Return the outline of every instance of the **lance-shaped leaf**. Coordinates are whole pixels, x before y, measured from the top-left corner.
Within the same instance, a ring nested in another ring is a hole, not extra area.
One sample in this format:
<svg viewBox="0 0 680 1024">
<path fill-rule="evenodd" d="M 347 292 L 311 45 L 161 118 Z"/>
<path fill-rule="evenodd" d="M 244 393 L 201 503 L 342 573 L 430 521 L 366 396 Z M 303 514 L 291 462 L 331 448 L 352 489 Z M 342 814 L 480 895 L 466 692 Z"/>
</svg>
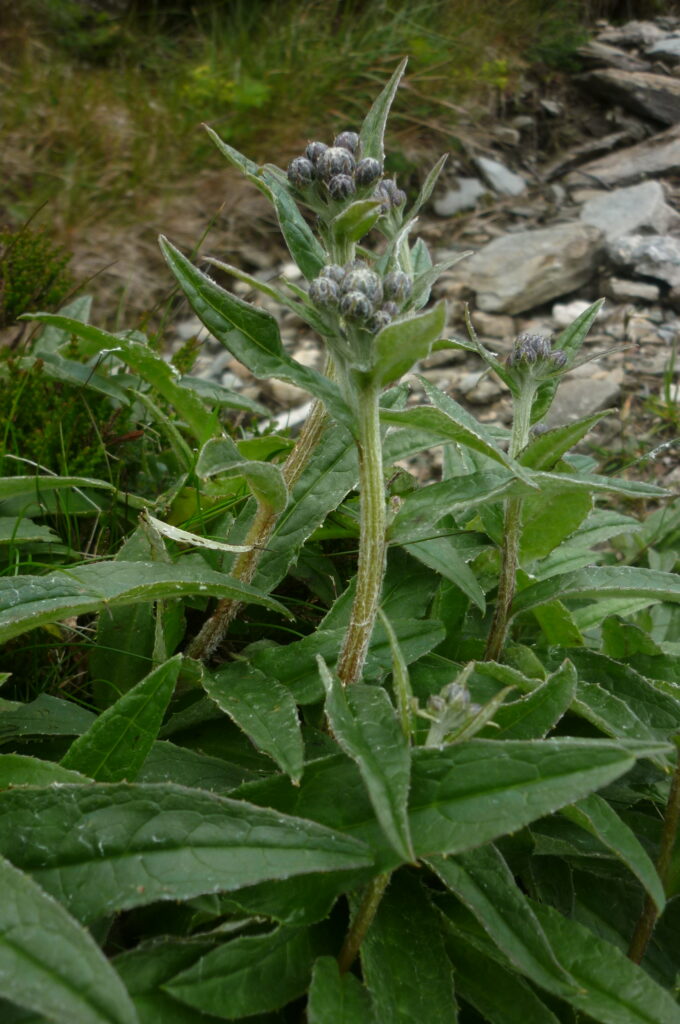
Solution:
<svg viewBox="0 0 680 1024">
<path fill-rule="evenodd" d="M 360 132 L 360 150 L 362 157 L 369 157 L 377 160 L 382 164 L 384 160 L 384 135 L 388 115 L 400 81 L 406 68 L 407 58 L 404 58 L 400 63 L 388 82 L 374 102 L 363 122 Z"/>
<path fill-rule="evenodd" d="M 42 508 L 43 497 L 54 491 L 73 489 L 87 491 L 91 489 L 111 492 L 119 500 L 130 504 L 136 508 L 144 508 L 150 503 L 145 500 L 121 491 L 109 482 L 91 478 L 66 476 L 38 476 L 34 475 L 28 476 L 6 477 L 0 478 L 0 506 L 12 501 L 19 501 L 37 504 L 36 513 L 39 514 Z M 97 507 L 91 502 L 93 511 Z"/>
<path fill-rule="evenodd" d="M 433 864 L 438 874 L 471 911 L 507 960 L 522 973 L 550 992 L 568 1001 L 575 1008 L 604 1024 L 680 1024 L 680 1009 L 672 996 L 614 946 L 552 908 L 527 899 L 519 889 L 499 854 L 490 847 L 450 861 L 438 858 Z"/>
<path fill-rule="evenodd" d="M 178 543 L 194 547 L 233 553 L 245 552 L 252 549 L 248 546 L 227 544 L 209 537 L 202 536 L 161 521 L 144 510 L 140 516 L 140 520 L 144 527 L 158 534 Z"/>
<path fill-rule="evenodd" d="M 284 509 L 288 500 L 288 491 L 280 468 L 272 463 L 250 460 L 244 457 L 233 442 L 226 438 L 208 440 L 201 450 L 196 465 L 196 474 L 205 479 L 221 474 L 227 477 L 243 476 L 258 503 L 277 513 Z"/>
<path fill-rule="evenodd" d="M 195 964 L 182 972 L 162 987 L 173 997 L 203 1013 L 212 1013 L 227 1019 L 236 1019 L 280 1008 L 303 993 L 309 981 L 314 955 L 309 929 L 282 927 L 273 932 L 259 935 L 240 936 L 207 953 Z"/>
<path fill-rule="evenodd" d="M 592 496 L 586 491 L 566 491 L 555 494 L 533 493 L 524 499 L 521 512 L 522 522 L 522 529 L 520 541 L 520 563 L 524 565 L 549 554 L 563 541 L 576 531 L 592 510 L 593 502 Z"/>
<path fill-rule="evenodd" d="M 352 973 L 341 974 L 336 960 L 332 957 L 320 957 L 314 965 L 308 999 L 307 1014 L 308 1024 L 377 1024 L 368 991 Z"/>
<path fill-rule="evenodd" d="M 557 959 L 525 896 L 517 885 L 503 857 L 492 844 L 459 855 L 455 858 L 431 858 L 429 864 L 446 885 L 474 915 L 494 942 L 518 970 L 546 989 L 567 998 L 574 984 L 573 980 Z"/>
<path fill-rule="evenodd" d="M 416 544 L 420 537 L 431 538 L 436 525 L 445 515 L 462 511 L 484 503 L 500 501 L 516 484 L 510 472 L 503 471 L 496 473 L 474 473 L 432 484 L 406 495 L 389 529 L 388 535 L 391 542 Z M 417 555 L 414 549 L 411 554 Z"/>
<path fill-rule="evenodd" d="M 527 446 L 518 457 L 522 465 L 539 470 L 552 470 L 562 457 L 574 447 L 600 420 L 609 415 L 612 410 L 605 410 L 568 424 L 549 430 L 532 438 Z"/>
<path fill-rule="evenodd" d="M 446 947 L 455 967 L 456 990 L 460 997 L 471 1004 L 489 1024 L 560 1024 L 557 1018 L 542 1001 L 530 985 L 513 971 L 505 968 L 495 960 L 485 956 L 470 943 L 456 935 L 446 936 Z"/>
<path fill-rule="evenodd" d="M 417 559 L 454 583 L 484 614 L 485 610 L 485 596 L 475 575 L 458 552 L 449 537 L 435 537 L 422 539 L 410 544 L 404 544 L 405 549 Z"/>
<path fill-rule="evenodd" d="M 546 735 L 557 723 L 570 707 L 576 692 L 577 677 L 573 664 L 566 660 L 561 667 L 531 692 L 519 700 L 504 704 L 496 710 L 493 720 L 495 727 L 487 727 L 483 735 L 504 739 L 539 739 Z"/>
<path fill-rule="evenodd" d="M 603 798 L 595 793 L 573 805 L 565 808 L 560 812 L 570 820 L 579 825 L 598 839 L 620 859 L 633 873 L 645 888 L 655 903 L 659 914 L 663 911 L 666 901 L 662 883 L 651 859 L 632 830 Z"/>
<path fill-rule="evenodd" d="M 55 736 L 72 736 L 79 735 L 87 729 L 95 719 L 95 714 L 71 702 L 42 693 L 34 700 L 25 704 L 17 702 L 2 702 L 0 709 L 0 746 L 21 737 L 50 735 Z"/>
<path fill-rule="evenodd" d="M 171 699 L 181 666 L 182 656 L 177 655 L 151 672 L 98 717 L 89 729 L 74 741 L 61 761 L 62 766 L 80 772 L 100 782 L 134 781 L 156 739 L 166 710 Z"/>
<path fill-rule="evenodd" d="M 169 784 L 91 784 L 83 786 L 10 790 L 0 793 L 0 852 L 57 898 L 79 919 L 88 922 L 110 913 L 163 900 L 188 899 L 207 892 L 228 892 L 263 881 L 311 873 L 366 867 L 371 863 L 371 855 L 364 843 L 318 824 L 202 791 Z"/>
<path fill-rule="evenodd" d="M 352 428 L 352 416 L 336 385 L 321 374 L 295 361 L 284 351 L 277 322 L 272 315 L 236 298 L 199 270 L 165 239 L 161 238 L 160 245 L 167 262 L 195 312 L 212 334 L 241 362 L 256 376 L 262 378 L 276 377 L 296 384 L 322 400 L 335 418 Z"/>
<path fill-rule="evenodd" d="M 381 200 L 369 199 L 360 199 L 346 207 L 331 221 L 331 228 L 335 237 L 340 237 L 351 242 L 358 242 L 374 226 L 381 214 Z"/>
<path fill-rule="evenodd" d="M 0 879 L 3 895 L 0 905 L 0 995 L 59 1024 L 138 1024 L 137 1014 L 122 981 L 87 931 L 71 917 L 61 905 L 48 895 L 30 878 L 0 857 Z"/>
<path fill-rule="evenodd" d="M 290 690 L 274 679 L 268 677 L 246 662 L 233 662 L 217 673 L 204 672 L 202 684 L 207 694 L 246 734 L 259 749 L 273 758 L 282 770 L 288 774 L 293 781 L 299 781 L 303 768 L 304 749 L 296 705 Z"/>
<path fill-rule="evenodd" d="M 594 566 L 571 573 L 567 573 L 529 585 L 517 595 L 513 604 L 513 616 L 557 598 L 564 601 L 574 598 L 580 599 L 589 598 L 595 600 L 608 597 L 637 598 L 654 601 L 680 602 L 680 577 L 674 574 L 650 569 L 626 566 L 607 567 Z"/>
<path fill-rule="evenodd" d="M 358 683 L 346 689 L 328 669 L 323 658 L 318 656 L 319 671 L 326 693 L 326 713 L 332 731 L 340 746 L 358 765 L 376 815 L 389 841 L 402 859 L 411 861 L 415 860 L 408 826 L 407 805 L 410 780 L 410 752 L 408 743 L 387 693 L 382 687 L 371 687 Z"/>
<path fill-rule="evenodd" d="M 111 351 L 135 372 L 155 388 L 176 410 L 185 421 L 195 438 L 202 443 L 212 436 L 221 432 L 217 415 L 199 399 L 195 393 L 180 386 L 170 364 L 140 340 L 110 333 L 72 319 L 55 314 L 32 313 L 29 318 L 61 328 L 96 344 L 103 350 Z"/>
<path fill-rule="evenodd" d="M 289 190 L 288 182 L 282 183 L 270 170 L 266 164 L 262 171 L 262 178 L 269 197 L 275 209 L 282 234 L 291 255 L 307 280 L 312 280 L 317 276 L 328 259 L 325 251 L 302 215 Z"/>
<path fill-rule="evenodd" d="M 251 587 L 207 568 L 151 562 L 119 562 L 114 560 L 79 566 L 66 570 L 59 570 L 47 576 L 22 576 L 0 579 L 0 642 L 36 627 L 68 617 L 101 611 L 106 608 L 190 595 L 198 593 L 264 605 L 288 615 L 280 604 Z"/>
<path fill-rule="evenodd" d="M 439 915 L 430 903 L 420 883 L 406 872 L 398 872 L 392 879 L 361 946 L 361 962 L 364 979 L 371 994 L 377 1019 L 392 1024 L 412 1024 L 417 1021 L 439 1021 L 455 1024 L 457 1017 L 452 966 L 445 952 Z"/>
<path fill-rule="evenodd" d="M 374 339 L 375 357 L 375 364 L 372 372 L 377 382 L 381 387 L 397 380 L 410 370 L 417 360 L 427 357 L 434 341 L 438 339 L 443 331 L 446 319 L 446 306 L 442 300 L 431 309 L 421 314 L 389 325 L 381 330 Z"/>
<path fill-rule="evenodd" d="M 564 352 L 570 366 L 574 361 L 577 353 L 584 341 L 586 336 L 602 307 L 605 299 L 599 299 L 588 308 L 554 340 L 553 348 Z M 531 416 L 531 422 L 536 423 L 544 417 L 551 405 L 559 383 L 560 375 L 555 375 L 544 381 L 539 385 L 532 405 Z"/>
</svg>

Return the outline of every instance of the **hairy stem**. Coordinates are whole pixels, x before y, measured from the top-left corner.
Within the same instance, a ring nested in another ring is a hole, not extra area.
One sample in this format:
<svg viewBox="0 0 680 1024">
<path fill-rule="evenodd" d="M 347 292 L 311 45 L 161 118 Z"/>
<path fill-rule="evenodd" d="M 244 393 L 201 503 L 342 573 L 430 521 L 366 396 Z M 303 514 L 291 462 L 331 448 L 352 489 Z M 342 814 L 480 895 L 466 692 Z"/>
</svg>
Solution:
<svg viewBox="0 0 680 1024">
<path fill-rule="evenodd" d="M 508 498 L 505 503 L 504 518 L 504 531 L 497 600 L 484 656 L 485 660 L 498 660 L 505 644 L 513 599 L 515 592 L 522 519 L 523 498 Z M 529 438 L 531 409 L 535 392 L 535 385 L 529 383 L 515 402 L 512 431 L 508 455 L 515 459 L 526 445 Z"/>
<path fill-rule="evenodd" d="M 260 504 L 244 542 L 251 549 L 238 555 L 230 574 L 235 579 L 242 583 L 252 582 L 263 550 L 272 534 L 279 515 L 266 506 Z M 185 653 L 189 657 L 199 660 L 207 660 L 222 642 L 232 622 L 244 604 L 240 600 L 225 598 L 219 602 L 210 618 L 205 622 L 201 630 L 188 646 Z M 301 431 L 297 442 L 282 468 L 282 475 L 289 490 L 297 482 L 325 426 L 326 418 L 325 408 L 321 402 L 316 401 Z"/>
<path fill-rule="evenodd" d="M 362 671 L 378 611 L 385 564 L 385 550 L 386 512 L 382 460 L 382 447 L 379 419 L 379 389 L 371 384 L 362 388 L 357 403 L 360 503 L 360 533 L 356 588 L 350 622 L 345 636 L 336 671 L 343 685 L 350 685 L 358 680 Z"/>
<path fill-rule="evenodd" d="M 680 824 L 680 750 L 679 748 L 665 814 L 659 853 L 656 864 L 657 871 L 664 887 L 667 885 L 673 850 Z M 644 956 L 658 918 L 658 910 L 650 896 L 646 895 L 644 904 L 633 934 L 628 953 L 629 958 L 636 963 L 640 963 Z"/>
<path fill-rule="evenodd" d="M 341 973 L 347 972 L 355 961 L 364 938 L 374 918 L 383 895 L 390 879 L 390 872 L 376 876 L 369 884 L 364 892 L 362 900 L 352 921 L 340 953 L 338 957 L 338 965 Z"/>
</svg>

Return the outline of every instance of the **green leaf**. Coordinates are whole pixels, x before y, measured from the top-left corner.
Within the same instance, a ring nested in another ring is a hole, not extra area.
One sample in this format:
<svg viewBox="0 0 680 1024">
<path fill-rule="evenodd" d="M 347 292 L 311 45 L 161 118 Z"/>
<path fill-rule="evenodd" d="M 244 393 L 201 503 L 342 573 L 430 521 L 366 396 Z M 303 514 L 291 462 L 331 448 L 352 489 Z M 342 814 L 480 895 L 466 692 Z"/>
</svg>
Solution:
<svg viewBox="0 0 680 1024">
<path fill-rule="evenodd" d="M 454 1023 L 458 1020 L 452 969 L 444 948 L 439 915 L 431 905 L 418 881 L 405 872 L 400 872 L 393 877 L 361 946 L 361 961 L 364 978 L 372 998 L 377 1019 L 392 1024 L 412 1024 L 425 1021 Z"/>
<path fill-rule="evenodd" d="M 41 760 L 35 757 L 12 753 L 0 755 L 0 789 L 25 785 L 36 786 L 47 786 L 53 783 L 82 783 L 88 781 L 86 776 L 77 771 L 72 771 L 52 762 Z"/>
<path fill-rule="evenodd" d="M 408 826 L 407 803 L 410 780 L 410 754 L 409 745 L 386 691 L 380 687 L 372 687 L 357 683 L 345 689 L 334 674 L 329 671 L 322 657 L 318 656 L 317 660 L 321 677 L 326 693 L 325 709 L 332 732 L 341 748 L 357 763 L 379 822 L 391 844 L 403 860 L 411 861 L 415 860 Z"/>
<path fill-rule="evenodd" d="M 532 909 L 559 960 L 575 979 L 576 987 L 569 997 L 573 1006 L 604 1024 L 680 1024 L 680 1008 L 671 995 L 613 945 L 596 936 L 584 926 L 567 918 L 549 906 L 532 902 Z"/>
<path fill-rule="evenodd" d="M 207 694 L 246 734 L 257 747 L 272 758 L 294 781 L 299 781 L 303 768 L 304 749 L 295 702 L 289 690 L 275 679 L 269 678 L 247 662 L 235 662 L 216 673 L 203 672 L 202 684 Z"/>
<path fill-rule="evenodd" d="M 309 931 L 282 927 L 271 933 L 238 937 L 205 954 L 197 963 L 182 972 L 162 987 L 174 997 L 204 1013 L 212 1013 L 231 1020 L 279 1008 L 302 994 L 307 986 L 314 957 Z"/>
<path fill-rule="evenodd" d="M 438 857 L 429 859 L 429 864 L 446 885 L 474 915 L 493 941 L 508 958 L 515 968 L 538 984 L 557 995 L 568 998 L 574 985 L 573 979 L 557 959 L 528 901 L 516 883 L 503 857 L 492 844 L 448 859 Z"/>
<path fill-rule="evenodd" d="M 195 469 L 197 475 L 205 479 L 221 474 L 227 477 L 243 476 L 259 504 L 267 507 L 277 514 L 286 507 L 288 499 L 288 490 L 280 468 L 272 463 L 245 459 L 232 440 L 225 438 L 214 438 L 207 442 L 200 451 Z"/>
<path fill-rule="evenodd" d="M 388 536 L 391 542 L 415 543 L 423 534 L 427 540 L 432 536 L 435 526 L 444 515 L 459 512 L 484 503 L 492 503 L 498 501 L 514 487 L 513 477 L 508 472 L 490 473 L 474 473 L 432 484 L 414 491 L 405 496 L 389 530 Z"/>
<path fill-rule="evenodd" d="M 61 761 L 62 766 L 80 772 L 100 782 L 134 781 L 155 741 L 174 689 L 181 666 L 182 656 L 177 655 L 151 672 L 98 717 L 89 730 L 75 740 Z"/>
<path fill-rule="evenodd" d="M 288 614 L 278 602 L 262 594 L 254 588 L 209 569 L 186 564 L 171 565 L 154 562 L 131 562 L 104 561 L 53 572 L 46 576 L 20 576 L 0 579 L 0 642 L 42 625 L 68 617 L 101 611 L 113 607 L 196 594 L 224 597 L 261 605 Z"/>
<path fill-rule="evenodd" d="M 68 736 L 79 735 L 89 728 L 95 717 L 93 713 L 71 702 L 45 694 L 41 695 L 28 704 L 15 704 L 9 707 L 0 705 L 0 745 L 20 738 L 30 736 Z"/>
<path fill-rule="evenodd" d="M 520 541 L 520 562 L 525 565 L 546 556 L 568 537 L 576 531 L 592 510 L 592 498 L 590 494 L 582 491 L 565 492 L 554 495 L 542 493 L 527 495 L 522 504 L 522 531 Z"/>
<path fill-rule="evenodd" d="M 519 700 L 504 704 L 496 710 L 493 721 L 496 727 L 488 727 L 483 734 L 501 739 L 513 739 L 522 740 L 542 738 L 554 727 L 569 708 L 576 693 L 577 676 L 573 664 L 566 660 L 557 671 L 553 673 L 530 693 Z"/>
<path fill-rule="evenodd" d="M 475 575 L 465 562 L 458 552 L 450 537 L 434 537 L 403 545 L 407 551 L 424 564 L 428 566 L 456 585 L 480 610 L 484 615 L 485 609 L 485 596 Z"/>
<path fill-rule="evenodd" d="M 221 432 L 217 415 L 206 406 L 195 393 L 179 386 L 172 366 L 145 344 L 133 337 L 112 334 L 76 320 L 54 314 L 38 313 L 30 314 L 30 318 L 68 331 L 76 336 L 95 342 L 103 348 L 111 351 L 152 386 L 165 400 L 169 402 L 184 420 L 192 434 L 202 444 L 210 437 Z"/>
<path fill-rule="evenodd" d="M 605 410 L 565 425 L 546 431 L 531 439 L 529 443 L 519 456 L 520 463 L 526 467 L 538 470 L 552 470 L 566 453 L 570 451 L 599 421 L 609 414 L 612 410 Z"/>
<path fill-rule="evenodd" d="M 586 569 L 564 574 L 529 585 L 517 594 L 512 608 L 513 616 L 557 598 L 563 601 L 573 598 L 590 598 L 595 600 L 608 597 L 641 598 L 651 601 L 680 602 L 680 578 L 675 574 L 648 569 L 625 566 L 607 567 L 593 566 Z"/>
<path fill-rule="evenodd" d="M 369 995 L 366 989 L 356 977 L 350 973 L 340 974 L 337 962 L 333 957 L 319 957 L 314 965 L 307 1009 L 307 1024 L 376 1024 Z"/>
<path fill-rule="evenodd" d="M 425 312 L 386 326 L 377 334 L 374 340 L 375 364 L 372 372 L 378 385 L 383 386 L 397 380 L 410 371 L 414 363 L 428 355 L 432 345 L 440 336 L 444 329 L 446 318 L 446 304 L 441 301 Z"/>
<path fill-rule="evenodd" d="M 381 201 L 370 198 L 358 200 L 345 207 L 331 222 L 331 228 L 335 237 L 340 237 L 350 242 L 356 242 L 363 238 L 375 224 L 381 215 Z"/>
<path fill-rule="evenodd" d="M 307 280 L 314 279 L 328 260 L 327 255 L 299 210 L 297 204 L 288 191 L 288 185 L 282 185 L 265 167 L 261 173 L 269 197 L 274 206 L 282 234 L 291 255 Z"/>
<path fill-rule="evenodd" d="M 671 996 L 614 946 L 592 934 L 589 930 L 546 905 L 525 898 L 497 851 L 488 848 L 464 855 L 455 862 L 436 858 L 435 868 L 446 883 L 469 908 L 508 960 L 521 972 L 546 989 L 571 1003 L 575 1008 L 606 1024 L 679 1024 L 680 1009 Z"/>
<path fill-rule="evenodd" d="M 460 996 L 474 1007 L 488 1024 L 559 1024 L 558 1019 L 540 999 L 531 987 L 519 976 L 477 951 L 472 944 L 453 934 L 446 937 L 446 945 L 454 965 L 456 989 Z"/>
<path fill-rule="evenodd" d="M 406 68 L 407 58 L 404 58 L 400 63 L 388 82 L 374 102 L 364 120 L 360 132 L 360 150 L 362 157 L 369 157 L 377 160 L 382 164 L 384 160 L 384 134 L 388 115 L 400 81 Z"/>
<path fill-rule="evenodd" d="M 178 973 L 195 963 L 202 955 L 215 947 L 220 940 L 218 935 L 214 933 L 186 938 L 162 938 L 149 941 L 117 956 L 114 961 L 114 965 L 132 998 L 141 1024 L 196 1024 L 196 1013 L 175 1000 L 160 987 L 164 982 L 169 981 Z M 221 1019 L 213 1016 L 201 1015 L 201 1024 L 212 1024 Z"/>
<path fill-rule="evenodd" d="M 28 543 L 37 543 L 44 542 L 48 543 L 61 542 L 58 534 L 48 527 L 17 516 L 0 516 L 0 544 L 13 544 L 20 545 Z"/>
<path fill-rule="evenodd" d="M 166 240 L 161 238 L 160 245 L 166 260 L 195 312 L 212 334 L 241 362 L 258 378 L 276 377 L 298 385 L 323 401 L 331 414 L 340 422 L 352 428 L 353 422 L 352 416 L 336 385 L 321 374 L 296 362 L 284 351 L 277 322 L 272 315 L 233 296 L 196 268 Z"/>
<path fill-rule="evenodd" d="M 605 299 L 600 299 L 594 303 L 587 309 L 555 339 L 553 349 L 561 350 L 566 354 L 569 366 L 571 365 L 586 336 L 602 307 Z M 552 404 L 561 377 L 556 376 L 542 382 L 537 389 L 532 407 L 531 416 L 532 425 L 543 418 Z"/>
<path fill-rule="evenodd" d="M 240 766 L 218 757 L 210 756 L 168 741 L 156 741 L 137 776 L 137 782 L 154 783 L 172 782 L 185 786 L 225 794 L 234 789 L 246 780 L 254 777 L 252 772 Z"/>
<path fill-rule="evenodd" d="M 76 917 L 88 923 L 115 911 L 165 900 L 188 899 L 206 892 L 231 891 L 266 880 L 311 873 L 365 867 L 371 863 L 371 855 L 363 843 L 312 822 L 284 816 L 280 813 L 198 790 L 171 785 L 93 783 L 86 786 L 10 790 L 0 793 L 0 852 L 19 867 L 28 871 L 47 891 L 59 898 Z"/>
<path fill-rule="evenodd" d="M 72 919 L 62 906 L 49 896 L 33 881 L 0 857 L 0 883 L 3 895 L 0 905 L 0 995 L 45 1016 L 58 1024 L 137 1024 L 137 1015 L 123 984 L 88 932 Z"/>
<path fill-rule="evenodd" d="M 595 793 L 573 805 L 565 808 L 561 812 L 565 817 L 579 825 L 602 842 L 609 849 L 628 867 L 646 889 L 656 905 L 659 915 L 663 910 L 666 902 L 663 886 L 652 861 L 634 833 L 605 800 Z"/>
<path fill-rule="evenodd" d="M 447 855 L 473 848 L 516 830 L 595 791 L 631 769 L 637 757 L 654 757 L 669 749 L 666 744 L 565 738 L 534 741 L 474 739 L 440 748 L 415 748 L 412 753 L 409 817 L 413 845 L 417 856 Z M 365 840 L 375 851 L 378 871 L 392 870 L 398 863 L 391 845 L 387 844 L 364 790 L 360 775 L 351 762 L 333 756 L 307 765 L 300 787 L 293 787 L 283 778 L 244 785 L 237 793 L 246 799 L 291 814 L 312 819 Z"/>
<path fill-rule="evenodd" d="M 575 647 L 582 646 L 585 642 L 584 638 L 574 620 L 573 616 L 561 601 L 553 600 L 532 610 L 544 636 L 549 643 L 565 647 Z"/>
</svg>

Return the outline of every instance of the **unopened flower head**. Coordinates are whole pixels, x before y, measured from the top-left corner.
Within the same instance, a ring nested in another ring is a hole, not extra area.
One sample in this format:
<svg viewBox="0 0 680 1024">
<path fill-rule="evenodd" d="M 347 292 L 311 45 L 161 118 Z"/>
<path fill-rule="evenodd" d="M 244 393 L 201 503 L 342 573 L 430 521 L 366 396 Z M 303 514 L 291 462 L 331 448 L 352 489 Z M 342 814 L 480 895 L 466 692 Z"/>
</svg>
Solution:
<svg viewBox="0 0 680 1024">
<path fill-rule="evenodd" d="M 314 164 L 306 157 L 295 157 L 288 166 L 287 173 L 289 182 L 296 188 L 301 190 L 307 188 L 313 183 L 316 176 Z"/>
<path fill-rule="evenodd" d="M 355 161 L 353 155 L 348 149 L 342 147 L 334 146 L 326 149 L 318 158 L 316 166 L 319 176 L 327 182 L 333 177 L 337 175 L 352 175 L 355 168 Z"/>
<path fill-rule="evenodd" d="M 353 131 L 343 131 L 334 138 L 333 146 L 347 149 L 350 153 L 355 154 L 359 145 L 359 135 Z"/>
<path fill-rule="evenodd" d="M 356 188 L 353 177 L 348 174 L 336 174 L 327 182 L 328 193 L 331 198 L 336 201 L 341 201 L 347 199 L 356 192 Z"/>
<path fill-rule="evenodd" d="M 367 296 L 374 308 L 381 304 L 383 297 L 383 286 L 380 277 L 373 271 L 366 267 L 357 267 L 348 271 L 343 280 L 341 287 L 343 293 L 360 292 Z"/>
<path fill-rule="evenodd" d="M 326 144 L 320 141 L 310 141 L 307 146 L 305 152 L 306 157 L 315 165 L 317 164 L 319 157 L 329 148 Z"/>
<path fill-rule="evenodd" d="M 385 298 L 399 304 L 403 304 L 410 296 L 413 288 L 413 282 L 411 277 L 402 271 L 397 270 L 389 273 L 385 276 L 383 283 Z"/>
<path fill-rule="evenodd" d="M 355 174 L 355 180 L 357 187 L 366 187 L 371 185 L 378 181 L 382 173 L 383 168 L 379 161 L 373 158 L 366 157 L 360 160 L 357 164 Z"/>
</svg>

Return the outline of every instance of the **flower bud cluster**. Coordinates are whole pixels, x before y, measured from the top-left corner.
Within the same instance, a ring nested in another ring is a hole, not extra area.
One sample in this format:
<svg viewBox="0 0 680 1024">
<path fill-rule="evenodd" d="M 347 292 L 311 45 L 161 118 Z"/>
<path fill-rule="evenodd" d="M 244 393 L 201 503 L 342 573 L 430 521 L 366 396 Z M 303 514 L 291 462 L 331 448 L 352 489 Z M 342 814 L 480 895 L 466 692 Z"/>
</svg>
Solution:
<svg viewBox="0 0 680 1024">
<path fill-rule="evenodd" d="M 506 361 L 509 367 L 527 367 L 536 364 L 549 362 L 556 368 L 561 368 L 566 364 L 567 358 L 562 350 L 551 350 L 551 340 L 544 336 L 524 333 L 517 336 L 513 348 Z"/>
<path fill-rule="evenodd" d="M 374 333 L 386 326 L 398 315 L 411 294 L 413 285 L 412 279 L 401 271 L 392 271 L 382 278 L 363 260 L 355 260 L 342 267 L 336 264 L 327 264 L 318 276 L 309 285 L 309 298 L 319 309 L 336 310 L 346 322 L 356 324 Z"/>
<path fill-rule="evenodd" d="M 358 191 L 364 191 L 380 181 L 383 171 L 382 163 L 371 157 L 360 158 L 360 141 L 357 132 L 344 131 L 337 135 L 330 146 L 320 141 L 311 141 L 307 146 L 304 154 L 293 159 L 287 169 L 288 180 L 296 190 L 302 192 L 313 187 L 321 198 L 341 202 L 347 200 Z M 385 209 L 389 208 L 389 194 L 381 194 L 378 198 L 385 199 Z M 394 181 L 380 183 L 392 186 L 392 192 L 399 192 Z"/>
</svg>

